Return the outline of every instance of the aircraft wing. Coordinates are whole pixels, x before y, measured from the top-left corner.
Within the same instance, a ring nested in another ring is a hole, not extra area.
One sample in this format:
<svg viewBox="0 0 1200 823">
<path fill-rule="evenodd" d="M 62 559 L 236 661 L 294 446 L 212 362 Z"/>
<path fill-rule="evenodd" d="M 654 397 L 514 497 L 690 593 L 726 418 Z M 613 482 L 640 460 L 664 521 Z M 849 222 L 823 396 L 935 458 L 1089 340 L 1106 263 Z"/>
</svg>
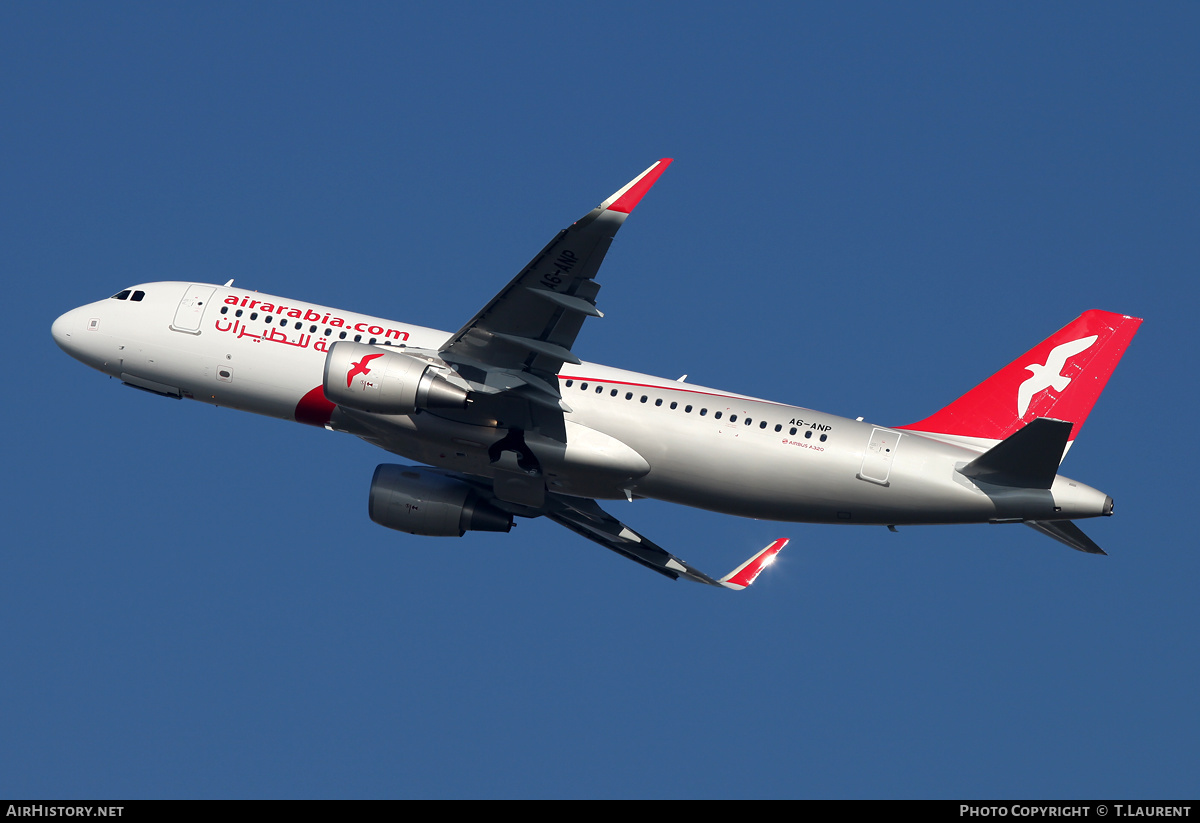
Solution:
<svg viewBox="0 0 1200 823">
<path fill-rule="evenodd" d="M 719 580 L 706 575 L 633 530 L 606 512 L 593 500 L 550 495 L 546 503 L 551 507 L 545 516 L 584 537 L 672 579 L 684 578 L 699 583 L 738 590 L 748 587 L 789 541 L 785 538 L 776 540 Z"/>
<path fill-rule="evenodd" d="M 440 357 L 456 366 L 463 377 L 492 393 L 515 392 L 526 400 L 563 411 L 555 377 L 565 363 L 579 364 L 579 360 L 570 350 L 586 317 L 601 316 L 594 303 L 600 287 L 594 279 L 611 242 L 624 220 L 672 161 L 664 157 L 571 226 L 559 232 L 522 271 L 440 349 Z"/>
</svg>

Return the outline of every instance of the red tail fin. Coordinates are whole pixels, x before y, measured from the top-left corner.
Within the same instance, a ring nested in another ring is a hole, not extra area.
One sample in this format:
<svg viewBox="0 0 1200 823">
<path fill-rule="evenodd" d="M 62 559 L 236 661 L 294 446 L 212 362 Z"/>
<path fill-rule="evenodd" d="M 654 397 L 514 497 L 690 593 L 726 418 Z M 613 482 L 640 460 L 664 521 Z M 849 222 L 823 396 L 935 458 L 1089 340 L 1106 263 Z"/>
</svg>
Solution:
<svg viewBox="0 0 1200 823">
<path fill-rule="evenodd" d="M 1129 316 L 1091 309 L 946 407 L 921 421 L 897 428 L 960 437 L 1003 440 L 1035 418 L 1048 417 L 1074 423 L 1069 440 L 1075 438 L 1142 321 Z"/>
</svg>

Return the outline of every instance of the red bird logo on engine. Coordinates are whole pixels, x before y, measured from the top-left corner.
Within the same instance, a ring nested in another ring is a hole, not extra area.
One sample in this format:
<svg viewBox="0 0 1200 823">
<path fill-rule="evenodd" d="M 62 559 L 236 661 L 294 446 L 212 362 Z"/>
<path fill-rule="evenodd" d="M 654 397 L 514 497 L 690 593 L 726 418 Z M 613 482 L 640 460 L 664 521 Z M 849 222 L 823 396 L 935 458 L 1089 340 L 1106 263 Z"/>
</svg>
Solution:
<svg viewBox="0 0 1200 823">
<path fill-rule="evenodd" d="M 383 356 L 383 353 L 364 356 L 360 361 L 353 363 L 353 367 L 347 372 L 347 388 L 351 386 L 354 377 L 359 374 L 369 374 L 371 370 L 367 365 L 370 361 Z"/>
</svg>

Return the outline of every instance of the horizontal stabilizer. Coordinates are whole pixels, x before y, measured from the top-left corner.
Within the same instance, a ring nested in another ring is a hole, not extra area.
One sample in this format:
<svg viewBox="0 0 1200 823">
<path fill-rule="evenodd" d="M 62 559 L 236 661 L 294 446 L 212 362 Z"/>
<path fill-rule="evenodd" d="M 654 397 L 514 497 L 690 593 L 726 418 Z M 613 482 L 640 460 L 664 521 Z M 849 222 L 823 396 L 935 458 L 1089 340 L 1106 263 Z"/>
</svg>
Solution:
<svg viewBox="0 0 1200 823">
<path fill-rule="evenodd" d="M 1108 554 L 1093 541 L 1077 526 L 1070 520 L 1059 520 L 1055 521 L 1025 521 L 1026 525 L 1074 549 L 1088 553 L 1104 555 Z"/>
<path fill-rule="evenodd" d="M 991 484 L 1034 489 L 1049 489 L 1053 485 L 1073 424 L 1069 422 L 1044 418 L 1037 418 L 963 467 L 960 472 L 967 477 Z"/>
</svg>

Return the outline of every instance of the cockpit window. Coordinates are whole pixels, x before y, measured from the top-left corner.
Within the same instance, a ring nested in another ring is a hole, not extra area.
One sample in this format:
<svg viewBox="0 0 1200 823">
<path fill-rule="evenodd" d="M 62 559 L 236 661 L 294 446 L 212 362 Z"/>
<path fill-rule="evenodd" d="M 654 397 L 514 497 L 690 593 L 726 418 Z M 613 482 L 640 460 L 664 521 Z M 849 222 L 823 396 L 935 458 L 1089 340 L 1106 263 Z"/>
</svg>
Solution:
<svg viewBox="0 0 1200 823">
<path fill-rule="evenodd" d="M 118 294 L 113 295 L 111 299 L 124 300 L 128 299 L 131 293 L 131 290 L 128 289 L 120 291 Z"/>
<path fill-rule="evenodd" d="M 141 290 L 137 290 L 132 293 L 131 301 L 137 302 L 142 300 L 145 296 L 145 292 Z"/>
</svg>

